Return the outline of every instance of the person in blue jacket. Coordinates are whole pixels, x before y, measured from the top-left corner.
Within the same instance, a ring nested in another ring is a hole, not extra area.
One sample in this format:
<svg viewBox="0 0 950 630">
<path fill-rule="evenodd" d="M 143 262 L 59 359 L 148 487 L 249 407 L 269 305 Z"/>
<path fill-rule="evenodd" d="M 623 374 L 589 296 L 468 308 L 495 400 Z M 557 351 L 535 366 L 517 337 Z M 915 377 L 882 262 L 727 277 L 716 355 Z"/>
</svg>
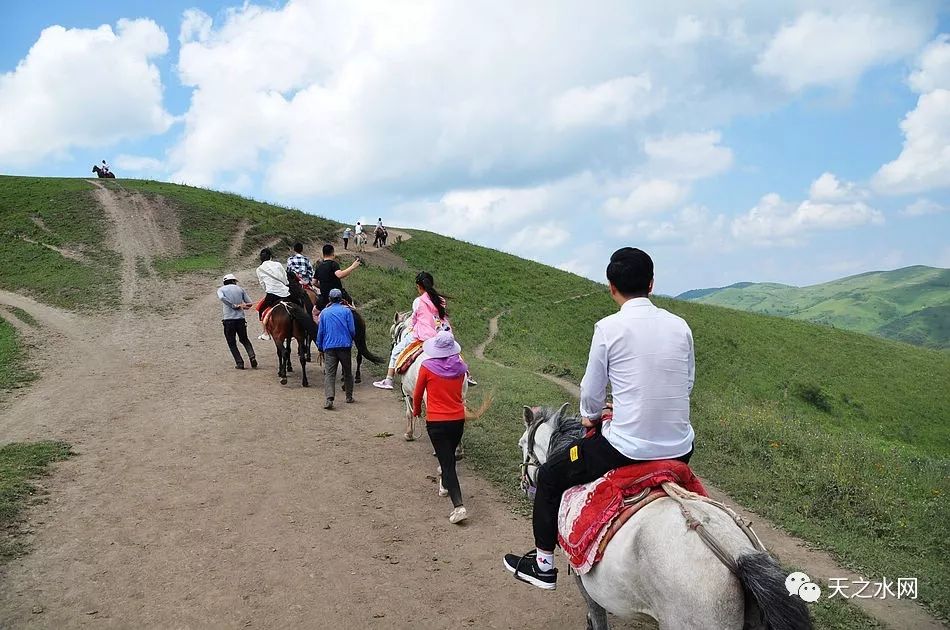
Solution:
<svg viewBox="0 0 950 630">
<path fill-rule="evenodd" d="M 317 341 L 318 350 L 324 355 L 325 377 L 324 382 L 326 401 L 323 409 L 333 409 L 338 364 L 343 372 L 344 383 L 343 387 L 347 403 L 354 403 L 353 392 L 352 357 L 351 352 L 355 331 L 355 320 L 351 309 L 342 304 L 343 292 L 334 287 L 329 293 L 329 305 L 321 311 L 319 318 Z"/>
</svg>

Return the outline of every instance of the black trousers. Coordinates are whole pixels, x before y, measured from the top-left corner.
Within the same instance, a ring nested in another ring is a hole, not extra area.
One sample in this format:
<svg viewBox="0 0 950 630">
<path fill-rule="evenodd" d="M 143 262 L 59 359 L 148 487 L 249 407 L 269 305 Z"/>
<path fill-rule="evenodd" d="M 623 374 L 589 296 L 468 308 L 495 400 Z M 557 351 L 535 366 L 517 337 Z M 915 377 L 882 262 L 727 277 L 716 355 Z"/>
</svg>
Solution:
<svg viewBox="0 0 950 630">
<path fill-rule="evenodd" d="M 277 304 L 282 300 L 293 301 L 292 297 L 280 297 L 270 293 L 266 293 L 263 301 L 260 306 L 258 311 L 260 320 L 261 319 L 262 321 L 264 312 L 269 308 Z"/>
<path fill-rule="evenodd" d="M 237 347 L 237 339 L 244 347 L 250 360 L 256 359 L 255 353 L 251 343 L 247 335 L 247 327 L 245 319 L 234 319 L 222 320 L 225 338 L 230 351 L 237 365 L 243 366 L 244 362 L 243 357 Z"/>
<path fill-rule="evenodd" d="M 640 461 L 628 458 L 616 450 L 600 432 L 590 437 L 577 440 L 568 447 L 554 456 L 538 469 L 537 487 L 533 509 L 533 526 L 536 548 L 546 551 L 553 551 L 557 544 L 557 518 L 562 495 L 568 488 L 593 481 L 610 471 Z M 673 459 L 688 463 L 693 452 L 692 447 L 688 454 Z"/>
<path fill-rule="evenodd" d="M 344 249 L 348 249 L 348 243 L 349 239 L 347 238 L 343 238 L 344 245 Z"/>
<path fill-rule="evenodd" d="M 464 420 L 452 420 L 448 421 L 427 421 L 426 428 L 442 471 L 442 485 L 448 492 L 454 506 L 458 507 L 463 505 L 462 495 L 456 468 L 456 449 L 460 443 L 464 430 Z"/>
<path fill-rule="evenodd" d="M 352 362 L 351 347 L 345 348 L 324 349 L 324 367 L 325 373 L 324 380 L 325 394 L 327 399 L 331 399 L 335 398 L 335 389 L 337 370 L 338 365 L 342 370 L 344 381 L 343 389 L 348 398 L 353 396 L 353 385 Z"/>
</svg>

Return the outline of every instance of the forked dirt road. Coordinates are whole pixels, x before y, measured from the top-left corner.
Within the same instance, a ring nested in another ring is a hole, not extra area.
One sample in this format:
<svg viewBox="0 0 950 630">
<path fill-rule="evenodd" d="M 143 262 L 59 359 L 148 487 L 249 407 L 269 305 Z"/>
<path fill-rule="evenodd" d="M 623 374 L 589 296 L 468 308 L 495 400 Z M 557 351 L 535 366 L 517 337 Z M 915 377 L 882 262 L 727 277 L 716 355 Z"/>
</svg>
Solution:
<svg viewBox="0 0 950 630">
<path fill-rule="evenodd" d="M 427 441 L 403 442 L 401 404 L 394 394 L 373 389 L 367 381 L 356 389 L 356 404 L 323 411 L 322 375 L 312 366 L 312 388 L 301 388 L 296 374 L 284 388 L 277 383 L 273 344 L 255 341 L 261 369 L 234 371 L 221 332 L 216 276 L 196 275 L 165 283 L 151 274 L 131 280 L 138 289 L 96 318 L 65 313 L 15 294 L 0 292 L 0 304 L 18 306 L 33 315 L 44 327 L 29 334 L 41 379 L 0 409 L 0 442 L 59 438 L 72 444 L 77 456 L 54 467 L 48 501 L 28 510 L 31 553 L 0 568 L 0 627 L 214 628 L 547 628 L 584 627 L 585 606 L 566 572 L 556 593 L 546 593 L 513 581 L 500 565 L 504 552 L 530 548 L 529 520 L 513 514 L 495 490 L 461 465 L 462 487 L 471 516 L 466 527 L 448 524 L 449 501 L 436 495 L 433 458 Z M 179 245 L 169 235 L 170 217 L 117 193 L 97 192 L 117 226 L 114 236 L 123 276 L 149 267 L 151 258 Z M 370 346 L 380 352 L 387 344 L 384 331 L 371 331 Z M 258 295 L 251 270 L 243 270 L 238 279 Z M 617 628 L 653 627 L 618 623 Z"/>
</svg>

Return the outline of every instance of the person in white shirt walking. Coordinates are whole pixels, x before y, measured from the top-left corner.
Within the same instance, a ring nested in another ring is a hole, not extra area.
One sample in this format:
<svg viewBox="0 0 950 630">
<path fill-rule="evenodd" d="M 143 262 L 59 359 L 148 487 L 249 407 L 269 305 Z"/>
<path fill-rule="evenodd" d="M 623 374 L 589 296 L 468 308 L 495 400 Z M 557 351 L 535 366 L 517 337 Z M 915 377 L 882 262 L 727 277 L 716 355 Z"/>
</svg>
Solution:
<svg viewBox="0 0 950 630">
<path fill-rule="evenodd" d="M 269 248 L 263 248 L 260 253 L 261 264 L 256 271 L 260 286 L 265 292 L 265 297 L 258 305 L 257 309 L 261 321 L 265 311 L 270 307 L 290 297 L 289 283 L 286 270 L 280 262 L 272 260 L 273 254 Z M 258 338 L 262 340 L 269 340 L 270 336 L 265 332 Z"/>
<path fill-rule="evenodd" d="M 612 255 L 606 271 L 611 296 L 620 307 L 619 312 L 602 319 L 595 325 L 586 371 L 581 384 L 580 410 L 584 427 L 602 427 L 594 435 L 576 441 L 539 468 L 533 512 L 533 526 L 536 549 L 524 554 L 506 554 L 504 565 L 517 579 L 544 589 L 555 589 L 557 575 L 553 555 L 557 540 L 557 517 L 562 493 L 570 487 L 593 481 L 610 471 L 640 461 L 675 459 L 688 463 L 693 451 L 694 433 L 689 417 L 689 399 L 695 375 L 693 341 L 691 329 L 683 319 L 654 305 L 648 298 L 653 289 L 653 262 L 645 252 L 634 248 L 622 248 Z M 613 418 L 601 424 L 608 382 L 613 394 Z"/>
</svg>

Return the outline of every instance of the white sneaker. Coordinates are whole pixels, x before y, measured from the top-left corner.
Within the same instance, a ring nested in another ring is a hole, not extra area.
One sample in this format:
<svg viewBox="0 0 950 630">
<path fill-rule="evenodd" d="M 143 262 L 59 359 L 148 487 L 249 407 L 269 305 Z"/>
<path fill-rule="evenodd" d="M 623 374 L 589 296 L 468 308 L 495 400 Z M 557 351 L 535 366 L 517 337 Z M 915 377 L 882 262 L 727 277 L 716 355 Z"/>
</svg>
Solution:
<svg viewBox="0 0 950 630">
<path fill-rule="evenodd" d="M 443 486 L 441 477 L 439 477 L 438 480 L 438 495 L 441 497 L 445 497 L 449 495 L 449 493 L 447 489 Z"/>
<path fill-rule="evenodd" d="M 380 381 L 374 382 L 373 386 L 377 388 L 382 389 L 390 390 L 394 389 L 393 380 L 389 378 L 387 378 Z"/>
<path fill-rule="evenodd" d="M 271 340 L 271 336 L 266 333 L 262 333 L 258 338 L 260 340 L 267 341 Z"/>
<path fill-rule="evenodd" d="M 453 524 L 457 524 L 462 522 L 466 520 L 468 516 L 465 506 L 461 506 L 453 509 L 449 517 L 449 522 Z"/>
</svg>

